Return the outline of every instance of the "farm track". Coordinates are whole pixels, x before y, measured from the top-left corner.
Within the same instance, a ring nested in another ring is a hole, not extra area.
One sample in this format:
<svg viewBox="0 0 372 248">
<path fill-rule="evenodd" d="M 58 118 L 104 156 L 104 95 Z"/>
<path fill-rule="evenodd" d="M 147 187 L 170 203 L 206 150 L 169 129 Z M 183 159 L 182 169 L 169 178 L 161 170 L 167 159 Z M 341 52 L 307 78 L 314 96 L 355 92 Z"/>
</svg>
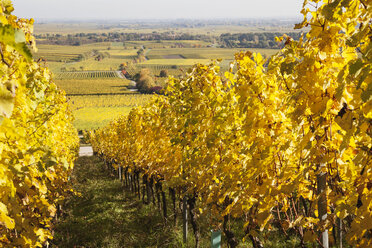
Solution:
<svg viewBox="0 0 372 248">
<path fill-rule="evenodd" d="M 115 73 L 118 75 L 116 76 L 123 79 L 127 79 L 126 78 L 121 71 L 115 71 Z"/>
<path fill-rule="evenodd" d="M 93 150 L 91 146 L 80 146 L 79 153 L 79 157 L 88 156 L 93 156 Z"/>
</svg>

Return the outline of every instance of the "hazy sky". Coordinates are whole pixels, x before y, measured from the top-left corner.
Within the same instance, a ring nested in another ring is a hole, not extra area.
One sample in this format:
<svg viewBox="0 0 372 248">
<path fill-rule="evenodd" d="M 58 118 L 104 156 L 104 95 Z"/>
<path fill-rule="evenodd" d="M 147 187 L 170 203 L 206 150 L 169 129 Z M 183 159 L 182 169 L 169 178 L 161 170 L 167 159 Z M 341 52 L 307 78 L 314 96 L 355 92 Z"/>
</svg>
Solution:
<svg viewBox="0 0 372 248">
<path fill-rule="evenodd" d="M 140 19 L 146 19 L 157 18 L 162 19 L 185 18 L 253 18 L 261 17 L 263 18 L 274 17 L 299 17 L 303 0 L 13 0 L 16 16 L 38 19 Z"/>
</svg>

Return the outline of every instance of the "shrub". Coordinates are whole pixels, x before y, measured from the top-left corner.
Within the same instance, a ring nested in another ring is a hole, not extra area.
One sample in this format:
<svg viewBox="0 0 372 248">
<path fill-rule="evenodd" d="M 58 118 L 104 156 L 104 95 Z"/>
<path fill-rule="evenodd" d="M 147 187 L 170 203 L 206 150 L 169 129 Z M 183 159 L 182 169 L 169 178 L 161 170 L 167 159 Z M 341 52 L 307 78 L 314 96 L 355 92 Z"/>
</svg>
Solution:
<svg viewBox="0 0 372 248">
<path fill-rule="evenodd" d="M 150 93 L 153 93 L 162 94 L 162 90 L 164 89 L 160 86 L 155 86 L 150 89 Z"/>
<path fill-rule="evenodd" d="M 156 86 L 155 85 L 154 80 L 149 76 L 145 76 L 147 77 L 143 77 L 137 84 L 137 87 L 139 91 L 139 92 L 144 93 L 151 93 L 151 89 Z"/>
<path fill-rule="evenodd" d="M 158 76 L 163 77 L 168 77 L 168 70 L 164 69 L 163 68 L 160 72 L 160 75 Z"/>
</svg>

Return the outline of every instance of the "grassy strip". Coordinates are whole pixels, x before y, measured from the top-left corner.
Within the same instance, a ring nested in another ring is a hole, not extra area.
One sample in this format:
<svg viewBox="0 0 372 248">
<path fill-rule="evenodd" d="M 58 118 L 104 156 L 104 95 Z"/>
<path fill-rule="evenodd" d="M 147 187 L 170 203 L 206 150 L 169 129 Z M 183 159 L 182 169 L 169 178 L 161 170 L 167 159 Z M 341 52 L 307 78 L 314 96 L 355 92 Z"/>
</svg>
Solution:
<svg viewBox="0 0 372 248">
<path fill-rule="evenodd" d="M 74 196 L 67 200 L 64 210 L 64 216 L 60 219 L 55 227 L 55 238 L 52 242 L 53 246 L 62 247 L 176 247 L 182 247 L 182 241 L 181 230 L 169 224 L 165 224 L 159 212 L 151 205 L 143 205 L 133 194 L 123 191 L 123 187 L 118 180 L 113 179 L 104 168 L 102 163 L 95 157 L 80 157 L 76 164 L 72 178 L 72 182 L 76 191 L 81 192 L 81 197 Z"/>
<path fill-rule="evenodd" d="M 54 228 L 55 232 L 52 247 L 139 247 L 194 247 L 194 239 L 190 225 L 188 242 L 184 246 L 182 239 L 181 213 L 177 206 L 177 226 L 173 225 L 173 213 L 169 207 L 168 221 L 164 221 L 160 210 L 152 204 L 146 205 L 136 196 L 125 188 L 115 175 L 111 175 L 100 160 L 96 156 L 90 157 L 80 157 L 76 163 L 71 180 L 75 189 L 81 196 L 73 196 L 66 200 L 62 217 L 58 221 Z M 292 248 L 299 247 L 299 241 L 293 233 L 288 239 L 276 231 L 268 233 L 264 232 L 260 234 L 260 239 L 264 242 L 264 246 L 270 248 Z M 201 230 L 201 240 L 200 247 L 210 247 L 210 223 L 211 217 L 200 217 L 199 222 Z M 242 220 L 233 220 L 231 224 L 232 230 L 240 241 L 243 235 Z M 252 248 L 252 244 L 248 240 L 239 242 L 238 248 Z M 226 247 L 226 237 L 222 235 L 222 247 Z M 168 196 L 167 207 L 172 206 Z"/>
</svg>

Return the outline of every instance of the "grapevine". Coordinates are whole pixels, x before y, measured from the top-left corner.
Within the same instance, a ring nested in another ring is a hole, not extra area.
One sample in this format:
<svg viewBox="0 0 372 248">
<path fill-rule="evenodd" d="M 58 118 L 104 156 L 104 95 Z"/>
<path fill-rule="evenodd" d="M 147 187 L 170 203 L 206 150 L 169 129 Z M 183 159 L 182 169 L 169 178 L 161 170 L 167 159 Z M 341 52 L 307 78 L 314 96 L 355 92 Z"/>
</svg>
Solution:
<svg viewBox="0 0 372 248">
<path fill-rule="evenodd" d="M 57 206 L 69 191 L 68 178 L 73 166 L 73 162 L 77 154 L 78 144 L 77 134 L 71 123 L 72 115 L 63 92 L 58 89 L 51 81 L 51 72 L 37 63 L 33 62 L 29 47 L 35 48 L 35 42 L 32 35 L 33 27 L 33 20 L 19 19 L 11 14 L 13 10 L 11 1 L 1 0 L 0 5 L 0 50 L 1 54 L 0 73 L 0 179 L 0 247 L 40 247 L 46 243 L 48 239 L 52 239 L 51 228 L 53 219 L 56 214 Z"/>
<path fill-rule="evenodd" d="M 270 232 L 277 226 L 285 236 L 294 231 L 303 248 L 310 242 L 316 242 L 323 246 L 341 241 L 328 237 L 328 232 L 335 232 L 337 221 L 346 227 L 338 228 L 337 232 L 347 231 L 345 241 L 356 247 L 370 247 L 372 243 L 371 179 L 372 123 L 372 80 L 371 65 L 372 51 L 371 34 L 372 2 L 359 0 L 341 1 L 304 1 L 302 12 L 304 19 L 296 28 L 309 27 L 310 31 L 297 42 L 286 36 L 277 39 L 285 42 L 285 47 L 268 61 L 264 60 L 261 55 L 248 52 L 236 54 L 230 70 L 222 74 L 217 63 L 195 65 L 185 79 L 170 79 L 164 96 L 159 96 L 145 107 L 133 109 L 129 116 L 120 118 L 104 128 L 90 134 L 94 150 L 107 161 L 130 172 L 141 173 L 162 183 L 163 187 L 176 188 L 184 195 L 193 200 L 198 199 L 199 209 L 191 209 L 199 215 L 209 212 L 220 217 L 229 244 L 234 248 L 238 243 L 233 234 L 225 228 L 226 216 L 245 219 L 244 231 L 255 247 L 262 247 L 259 232 L 265 230 Z M 197 238 L 198 230 L 194 229 Z"/>
</svg>

